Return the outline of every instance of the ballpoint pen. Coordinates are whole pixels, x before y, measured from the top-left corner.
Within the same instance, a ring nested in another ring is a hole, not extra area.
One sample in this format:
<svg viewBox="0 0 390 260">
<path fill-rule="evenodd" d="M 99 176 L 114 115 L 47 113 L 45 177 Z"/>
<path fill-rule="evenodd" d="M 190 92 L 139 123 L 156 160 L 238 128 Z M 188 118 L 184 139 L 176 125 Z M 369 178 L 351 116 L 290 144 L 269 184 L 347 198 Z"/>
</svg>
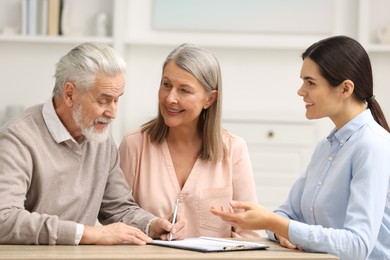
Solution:
<svg viewBox="0 0 390 260">
<path fill-rule="evenodd" d="M 178 210 L 179 203 L 179 199 L 176 199 L 174 207 L 173 215 L 172 220 L 172 225 L 174 225 L 176 221 Z M 170 233 L 169 236 L 168 240 L 171 241 L 172 239 L 172 233 Z"/>
</svg>

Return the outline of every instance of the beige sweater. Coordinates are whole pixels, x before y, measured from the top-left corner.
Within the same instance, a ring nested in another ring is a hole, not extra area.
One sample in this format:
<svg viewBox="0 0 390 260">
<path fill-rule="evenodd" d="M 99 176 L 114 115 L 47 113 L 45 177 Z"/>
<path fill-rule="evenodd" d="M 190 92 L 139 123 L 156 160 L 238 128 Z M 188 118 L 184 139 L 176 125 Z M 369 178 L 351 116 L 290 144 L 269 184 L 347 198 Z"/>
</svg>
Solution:
<svg viewBox="0 0 390 260">
<path fill-rule="evenodd" d="M 102 143 L 86 142 L 79 145 L 72 139 L 58 118 L 50 101 L 44 105 L 40 105 L 32 107 L 0 129 L 0 243 L 7 244 L 75 244 L 76 223 L 94 225 L 97 218 L 103 224 L 107 224 L 120 221 L 130 224 L 143 230 L 147 224 L 154 216 L 138 207 L 134 201 L 123 174 L 119 167 L 119 157 L 116 146 L 112 137 Z"/>
</svg>

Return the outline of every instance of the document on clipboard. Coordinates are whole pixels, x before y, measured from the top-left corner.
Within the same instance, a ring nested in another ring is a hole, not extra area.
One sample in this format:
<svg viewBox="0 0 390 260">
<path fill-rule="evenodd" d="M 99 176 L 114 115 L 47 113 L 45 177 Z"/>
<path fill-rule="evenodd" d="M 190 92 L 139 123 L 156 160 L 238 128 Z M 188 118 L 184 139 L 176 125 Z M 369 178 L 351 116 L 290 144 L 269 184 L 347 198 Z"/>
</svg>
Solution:
<svg viewBox="0 0 390 260">
<path fill-rule="evenodd" d="M 200 237 L 196 238 L 189 238 L 181 240 L 166 241 L 164 240 L 154 240 L 149 244 L 155 245 L 181 249 L 202 252 L 206 253 L 211 252 L 226 252 L 233 251 L 256 250 L 263 250 L 269 247 L 269 246 L 259 243 L 244 241 L 226 239 L 207 237 Z"/>
</svg>

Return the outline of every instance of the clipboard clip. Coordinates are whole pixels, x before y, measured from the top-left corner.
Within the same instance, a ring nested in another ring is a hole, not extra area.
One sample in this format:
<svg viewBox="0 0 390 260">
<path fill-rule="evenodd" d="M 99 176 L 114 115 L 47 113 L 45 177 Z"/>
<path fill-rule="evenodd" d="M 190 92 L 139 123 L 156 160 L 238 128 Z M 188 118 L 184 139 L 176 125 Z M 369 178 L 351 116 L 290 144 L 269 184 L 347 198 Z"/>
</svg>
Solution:
<svg viewBox="0 0 390 260">
<path fill-rule="evenodd" d="M 241 244 L 240 245 L 232 246 L 227 246 L 223 247 L 223 250 L 227 251 L 240 250 L 251 249 L 255 247 L 250 245 L 245 245 Z"/>
</svg>

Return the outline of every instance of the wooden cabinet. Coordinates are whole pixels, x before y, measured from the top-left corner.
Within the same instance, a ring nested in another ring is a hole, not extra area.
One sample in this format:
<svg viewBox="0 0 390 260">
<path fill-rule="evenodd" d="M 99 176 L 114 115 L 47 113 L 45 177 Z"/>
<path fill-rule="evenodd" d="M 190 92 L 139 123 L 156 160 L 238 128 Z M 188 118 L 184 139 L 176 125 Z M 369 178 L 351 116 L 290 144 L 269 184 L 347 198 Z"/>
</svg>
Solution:
<svg viewBox="0 0 390 260">
<path fill-rule="evenodd" d="M 316 141 L 315 132 L 315 126 L 308 121 L 290 122 L 273 122 L 258 120 L 249 120 L 225 119 L 223 124 L 225 129 L 242 137 L 247 143 L 253 168 L 256 187 L 259 203 L 271 210 L 275 209 L 283 203 L 286 199 L 290 188 L 297 178 L 304 170 L 309 162 Z"/>
</svg>

